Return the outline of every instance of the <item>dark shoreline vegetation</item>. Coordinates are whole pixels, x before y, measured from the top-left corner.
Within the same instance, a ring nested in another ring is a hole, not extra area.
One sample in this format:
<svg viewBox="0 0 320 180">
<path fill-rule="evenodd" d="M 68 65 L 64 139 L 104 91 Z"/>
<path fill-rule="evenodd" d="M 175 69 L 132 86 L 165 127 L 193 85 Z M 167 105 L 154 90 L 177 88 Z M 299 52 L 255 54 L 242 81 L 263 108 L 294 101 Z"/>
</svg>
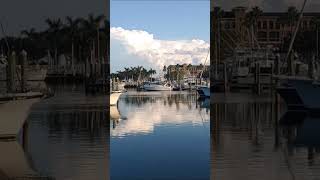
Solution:
<svg viewBox="0 0 320 180">
<path fill-rule="evenodd" d="M 118 78 L 121 80 L 134 79 L 132 80 L 136 81 L 140 78 L 141 79 L 148 79 L 153 75 L 157 73 L 156 70 L 155 70 L 151 68 L 148 70 L 146 69 L 142 66 L 139 66 L 135 67 L 128 67 L 130 68 L 125 67 L 124 70 L 120 71 L 118 71 L 115 73 L 111 73 L 111 78 Z"/>
<path fill-rule="evenodd" d="M 9 52 L 15 51 L 17 54 L 23 50 L 27 51 L 29 61 L 35 61 L 48 55 L 49 53 L 53 60 L 51 64 L 58 64 L 58 59 L 60 55 L 65 55 L 66 58 L 73 59 L 77 62 L 84 62 L 88 59 L 92 58 L 104 62 L 108 54 L 109 29 L 110 23 L 106 20 L 104 15 L 98 15 L 90 14 L 85 18 L 75 18 L 68 16 L 63 19 L 59 18 L 53 19 L 47 18 L 45 22 L 48 28 L 42 31 L 38 31 L 34 28 L 26 30 L 22 30 L 19 36 L 11 36 L 7 37 L 3 31 L 1 33 L 4 37 L 0 41 L 0 53 L 8 56 Z"/>
<path fill-rule="evenodd" d="M 191 73 L 197 77 L 198 78 L 202 77 L 203 78 L 209 78 L 209 72 L 208 68 L 205 68 L 202 64 L 195 66 L 196 65 L 186 64 L 181 65 L 179 64 L 175 64 L 177 65 L 164 66 L 162 70 L 163 75 L 164 73 L 164 78 L 172 80 L 176 80 L 180 81 L 181 80 L 189 74 Z M 146 80 L 151 79 L 153 75 L 157 73 L 157 71 L 151 68 L 148 70 L 146 69 L 142 66 L 139 66 L 135 67 L 125 67 L 124 70 L 118 71 L 115 73 L 111 73 L 111 78 L 119 78 L 119 80 L 126 80 L 131 79 L 135 81 L 142 80 Z M 195 68 L 196 67 L 198 67 L 198 70 L 191 70 Z"/>
</svg>

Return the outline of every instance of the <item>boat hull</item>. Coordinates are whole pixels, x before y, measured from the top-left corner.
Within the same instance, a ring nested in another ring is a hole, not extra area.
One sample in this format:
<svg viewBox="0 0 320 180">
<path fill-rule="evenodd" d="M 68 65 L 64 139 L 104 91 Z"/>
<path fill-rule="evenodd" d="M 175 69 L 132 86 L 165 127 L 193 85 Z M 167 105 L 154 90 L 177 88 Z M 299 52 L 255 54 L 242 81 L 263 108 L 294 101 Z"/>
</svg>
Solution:
<svg viewBox="0 0 320 180">
<path fill-rule="evenodd" d="M 198 87 L 197 91 L 200 96 L 205 97 L 210 97 L 211 92 L 210 94 L 210 88 L 208 87 Z"/>
<path fill-rule="evenodd" d="M 278 94 L 279 94 L 286 104 L 289 110 L 295 110 L 303 109 L 304 107 L 304 105 L 298 93 L 295 88 L 291 87 L 278 87 L 276 90 Z"/>
<path fill-rule="evenodd" d="M 0 112 L 1 116 L 0 121 L 0 139 L 6 138 L 16 138 L 26 119 L 27 118 L 32 105 L 40 101 L 41 99 L 40 97 L 36 97 L 34 98 L 18 100 L 3 100 L 1 101 L 5 102 L 0 104 Z"/>
<path fill-rule="evenodd" d="M 118 100 L 120 97 L 122 93 L 120 92 L 112 92 L 110 95 L 110 105 L 113 106 L 117 105 L 118 101 Z"/>
<path fill-rule="evenodd" d="M 145 85 L 143 86 L 144 90 L 149 91 L 171 91 L 172 89 L 172 87 L 159 85 Z"/>
<path fill-rule="evenodd" d="M 296 90 L 303 103 L 303 104 L 306 109 L 315 110 L 320 110 L 320 85 L 318 84 L 314 84 L 312 80 L 291 80 L 289 81 Z"/>
</svg>

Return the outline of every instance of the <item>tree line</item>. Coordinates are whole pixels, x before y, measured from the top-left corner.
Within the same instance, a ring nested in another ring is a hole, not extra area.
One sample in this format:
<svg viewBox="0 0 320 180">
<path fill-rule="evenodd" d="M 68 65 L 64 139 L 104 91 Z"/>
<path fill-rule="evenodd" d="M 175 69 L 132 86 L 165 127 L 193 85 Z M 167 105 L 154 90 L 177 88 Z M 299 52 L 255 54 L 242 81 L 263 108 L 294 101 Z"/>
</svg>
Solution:
<svg viewBox="0 0 320 180">
<path fill-rule="evenodd" d="M 111 78 L 118 78 L 121 80 L 126 80 L 131 79 L 135 81 L 139 81 L 138 80 L 142 81 L 150 79 L 155 73 L 156 75 L 156 70 L 155 70 L 151 68 L 148 70 L 141 66 L 136 66 L 138 67 L 125 67 L 124 70 L 118 71 L 116 73 L 112 73 L 111 76 Z"/>
<path fill-rule="evenodd" d="M 8 55 L 12 51 L 19 52 L 23 50 L 27 51 L 29 60 L 36 60 L 41 58 L 50 54 L 53 60 L 52 63 L 57 64 L 59 55 L 63 54 L 67 56 L 72 60 L 76 60 L 79 62 L 83 62 L 90 58 L 100 61 L 106 59 L 108 47 L 109 35 L 109 21 L 106 21 L 104 15 L 98 15 L 90 14 L 85 18 L 75 18 L 68 16 L 63 19 L 59 18 L 51 19 L 49 18 L 45 20 L 47 26 L 45 30 L 41 31 L 38 31 L 34 28 L 22 30 L 18 36 L 6 36 L 0 39 L 1 53 Z"/>
</svg>

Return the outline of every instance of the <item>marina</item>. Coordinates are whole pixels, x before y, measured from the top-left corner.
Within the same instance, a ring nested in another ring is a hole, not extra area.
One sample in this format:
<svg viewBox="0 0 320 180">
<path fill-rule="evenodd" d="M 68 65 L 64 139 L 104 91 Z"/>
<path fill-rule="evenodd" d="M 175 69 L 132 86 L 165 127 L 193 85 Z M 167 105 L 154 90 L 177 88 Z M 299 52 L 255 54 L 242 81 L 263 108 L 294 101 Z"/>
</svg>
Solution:
<svg viewBox="0 0 320 180">
<path fill-rule="evenodd" d="M 138 91 L 129 89 L 119 100 L 118 107 L 113 107 L 110 112 L 111 119 L 110 124 L 110 175 L 111 179 L 157 179 L 155 178 L 166 179 L 174 178 L 183 179 L 209 179 L 210 141 L 209 135 L 210 127 L 209 119 L 210 117 L 210 104 L 209 99 L 200 99 L 196 92 L 180 91 Z M 126 170 L 126 174 L 118 169 Z"/>
</svg>

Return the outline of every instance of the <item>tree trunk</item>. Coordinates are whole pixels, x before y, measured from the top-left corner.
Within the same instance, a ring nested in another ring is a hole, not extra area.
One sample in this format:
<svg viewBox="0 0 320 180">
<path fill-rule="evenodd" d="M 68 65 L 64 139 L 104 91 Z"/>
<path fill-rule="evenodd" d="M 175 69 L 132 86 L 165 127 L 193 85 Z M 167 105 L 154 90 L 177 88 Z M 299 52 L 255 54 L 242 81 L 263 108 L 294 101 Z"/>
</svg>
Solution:
<svg viewBox="0 0 320 180">
<path fill-rule="evenodd" d="M 71 61 L 72 65 L 71 63 L 72 68 L 72 72 L 73 76 L 75 75 L 74 62 L 74 41 L 72 37 L 72 48 L 71 52 L 72 50 L 71 55 L 72 53 L 71 57 L 72 55 L 71 59 L 72 57 Z"/>
<path fill-rule="evenodd" d="M 102 63 L 100 61 L 100 42 L 99 35 L 100 37 L 99 31 L 99 27 L 97 27 L 97 53 L 98 63 Z"/>
<path fill-rule="evenodd" d="M 57 48 L 55 48 L 55 61 L 56 65 L 60 64 L 58 62 L 58 55 Z"/>
</svg>

